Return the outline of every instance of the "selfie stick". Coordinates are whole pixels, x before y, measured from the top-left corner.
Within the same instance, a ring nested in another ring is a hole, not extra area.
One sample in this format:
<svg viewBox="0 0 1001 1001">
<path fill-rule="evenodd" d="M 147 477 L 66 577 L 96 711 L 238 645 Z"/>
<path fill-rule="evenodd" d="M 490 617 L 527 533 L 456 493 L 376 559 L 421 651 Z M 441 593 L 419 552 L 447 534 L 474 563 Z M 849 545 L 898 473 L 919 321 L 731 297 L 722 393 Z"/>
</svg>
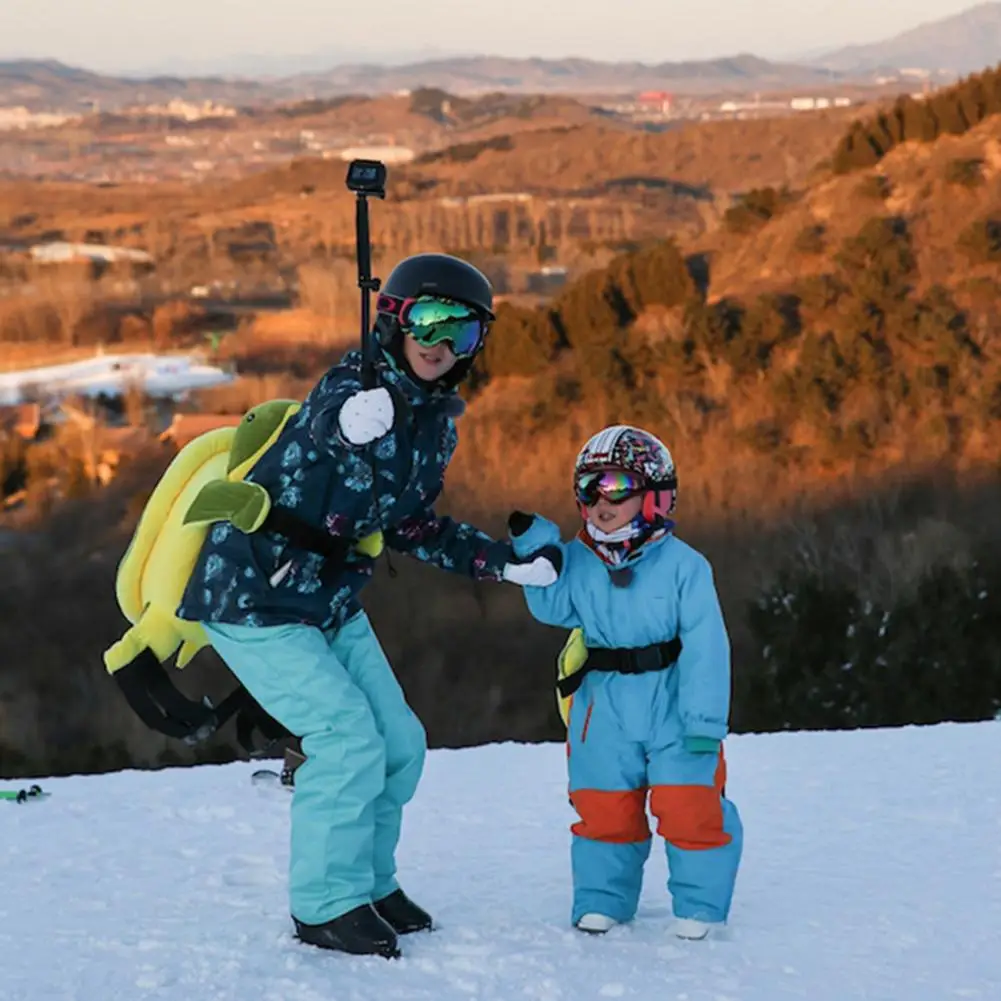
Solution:
<svg viewBox="0 0 1001 1001">
<path fill-rule="evenodd" d="M 380 279 L 371 277 L 371 249 L 368 213 L 368 196 L 384 199 L 387 171 L 385 164 L 379 161 L 359 159 L 350 162 L 346 180 L 347 187 L 356 193 L 356 251 L 359 288 L 361 292 L 361 317 L 362 389 L 374 389 L 376 382 L 375 362 L 371 356 L 372 338 L 370 327 L 370 292 L 378 292 L 381 286 Z M 376 520 L 381 522 L 377 482 L 376 457 L 370 451 L 374 509 Z M 388 565 L 391 578 L 396 576 L 396 572 L 390 561 Z M 384 550 L 388 562 L 389 556 L 388 550 Z"/>
<path fill-rule="evenodd" d="M 362 385 L 365 390 L 375 386 L 375 366 L 370 354 L 371 330 L 371 314 L 370 293 L 379 291 L 381 284 L 380 279 L 371 277 L 371 249 L 368 210 L 368 196 L 385 199 L 386 167 L 381 161 L 359 159 L 350 162 L 346 180 L 347 187 L 356 193 L 356 248 L 358 279 L 358 286 L 361 292 L 361 336 L 362 362 Z"/>
</svg>

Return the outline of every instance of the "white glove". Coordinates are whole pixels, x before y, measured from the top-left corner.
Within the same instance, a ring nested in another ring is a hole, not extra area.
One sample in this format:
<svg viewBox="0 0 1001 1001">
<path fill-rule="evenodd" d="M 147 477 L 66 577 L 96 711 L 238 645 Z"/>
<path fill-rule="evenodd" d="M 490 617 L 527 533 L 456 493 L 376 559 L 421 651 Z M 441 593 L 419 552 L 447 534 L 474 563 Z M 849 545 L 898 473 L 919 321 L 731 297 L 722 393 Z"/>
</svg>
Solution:
<svg viewBox="0 0 1001 1001">
<path fill-rule="evenodd" d="M 512 583 L 522 586 L 546 587 L 552 585 L 558 578 L 558 574 L 552 563 L 545 557 L 539 556 L 529 563 L 505 563 L 502 574 L 503 580 Z"/>
<path fill-rule="evenodd" d="M 394 408 L 391 396 L 385 386 L 374 389 L 360 391 L 347 399 L 341 408 L 338 419 L 340 431 L 345 440 L 355 445 L 363 445 L 383 436 L 392 428 L 394 416 Z"/>
</svg>

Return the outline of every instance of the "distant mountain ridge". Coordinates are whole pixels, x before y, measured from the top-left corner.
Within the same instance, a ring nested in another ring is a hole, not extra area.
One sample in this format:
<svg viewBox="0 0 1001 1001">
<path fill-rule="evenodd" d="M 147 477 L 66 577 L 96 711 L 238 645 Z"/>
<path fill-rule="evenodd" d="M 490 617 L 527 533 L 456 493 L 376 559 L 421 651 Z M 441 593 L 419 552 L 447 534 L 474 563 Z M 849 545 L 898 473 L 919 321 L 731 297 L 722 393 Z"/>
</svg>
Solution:
<svg viewBox="0 0 1001 1001">
<path fill-rule="evenodd" d="M 809 61 L 809 65 L 849 74 L 871 73 L 881 70 L 922 69 L 931 72 L 941 71 L 945 75 L 962 76 L 977 72 L 1001 62 L 1001 2 L 984 2 L 950 17 L 922 24 L 891 38 L 870 44 L 845 47 Z"/>
<path fill-rule="evenodd" d="M 20 59 L 0 62 L 0 106 L 24 106 L 33 111 L 56 110 L 71 112 L 80 110 L 82 102 L 99 101 L 102 108 L 118 108 L 129 104 L 164 101 L 176 97 L 191 100 L 249 100 L 263 95 L 261 84 L 247 80 L 230 80 L 220 77 L 191 78 L 162 76 L 139 80 L 101 74 L 53 60 Z"/>
<path fill-rule="evenodd" d="M 624 92 L 648 89 L 667 88 L 679 91 L 743 90 L 828 83 L 833 77 L 828 69 L 772 62 L 747 53 L 717 59 L 649 64 L 637 62 L 608 62 L 579 58 L 552 59 L 481 56 L 441 59 L 394 67 L 363 65 L 337 66 L 323 73 L 289 78 L 323 92 L 357 91 L 373 84 L 384 90 L 411 89 L 425 85 L 455 92 L 495 89 L 548 93 L 563 92 Z"/>
<path fill-rule="evenodd" d="M 878 74 L 918 68 L 938 77 L 953 77 L 978 71 L 1001 61 L 1001 2 L 993 0 L 941 20 L 920 25 L 894 37 L 871 44 L 852 46 L 799 62 L 772 61 L 747 53 L 714 59 L 647 64 L 635 61 L 604 61 L 581 58 L 513 58 L 487 55 L 438 58 L 400 64 L 346 63 L 318 71 L 276 77 L 223 75 L 130 77 L 101 74 L 53 60 L 0 60 L 0 106 L 23 105 L 32 110 L 78 110 L 83 102 L 98 101 L 106 111 L 137 103 L 163 102 L 175 98 L 197 101 L 214 100 L 236 105 L 307 98 L 328 98 L 351 94 L 377 94 L 432 86 L 456 94 L 496 91 L 531 93 L 630 93 L 654 88 L 683 93 L 729 92 L 734 93 L 868 81 Z M 261 70 L 275 67 L 274 60 L 262 60 Z M 240 65 L 253 65 L 248 57 Z"/>
<path fill-rule="evenodd" d="M 681 92 L 729 91 L 742 92 L 767 88 L 818 85 L 841 77 L 827 69 L 772 62 L 746 53 L 730 57 L 700 61 L 672 62 L 650 65 L 637 62 L 606 62 L 584 59 L 518 59 L 488 56 L 437 59 L 403 65 L 356 64 L 336 66 L 326 71 L 277 78 L 161 76 L 141 79 L 100 74 L 52 60 L 28 60 L 0 61 L 0 105 L 23 105 L 32 110 L 75 110 L 86 101 L 99 101 L 106 111 L 134 103 L 167 101 L 173 98 L 226 101 L 233 104 L 312 97 L 320 98 L 435 87 L 454 93 L 497 91 L 548 93 L 630 92 L 663 88 Z"/>
</svg>

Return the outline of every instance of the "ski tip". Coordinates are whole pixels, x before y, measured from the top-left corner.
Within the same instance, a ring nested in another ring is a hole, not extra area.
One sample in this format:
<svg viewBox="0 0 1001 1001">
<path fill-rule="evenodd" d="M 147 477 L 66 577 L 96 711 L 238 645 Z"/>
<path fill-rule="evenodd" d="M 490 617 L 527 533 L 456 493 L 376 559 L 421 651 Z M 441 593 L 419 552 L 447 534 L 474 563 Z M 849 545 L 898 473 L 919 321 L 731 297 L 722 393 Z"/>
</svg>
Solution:
<svg viewBox="0 0 1001 1001">
<path fill-rule="evenodd" d="M 283 790 L 289 793 L 293 792 L 293 786 L 285 782 L 281 773 L 267 769 L 263 769 L 252 772 L 251 779 L 252 784 L 256 787 L 264 789 L 270 789 Z"/>
<path fill-rule="evenodd" d="M 39 785 L 33 784 L 28 789 L 12 790 L 0 790 L 0 799 L 17 803 L 23 803 L 46 798 L 52 794 L 43 790 Z"/>
</svg>

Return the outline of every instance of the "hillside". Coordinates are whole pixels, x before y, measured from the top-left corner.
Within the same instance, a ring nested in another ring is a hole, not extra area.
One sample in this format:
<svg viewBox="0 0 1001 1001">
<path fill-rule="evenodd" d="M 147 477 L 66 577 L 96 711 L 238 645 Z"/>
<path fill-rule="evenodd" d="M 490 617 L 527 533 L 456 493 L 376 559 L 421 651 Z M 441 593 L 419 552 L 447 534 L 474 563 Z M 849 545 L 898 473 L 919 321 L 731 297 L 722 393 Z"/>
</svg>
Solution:
<svg viewBox="0 0 1001 1001">
<path fill-rule="evenodd" d="M 361 147 L 396 147 L 404 157 L 460 143 L 532 129 L 578 125 L 599 120 L 610 127 L 636 127 L 624 116 L 615 116 L 573 98 L 559 95 L 492 93 L 470 99 L 438 90 L 418 90 L 406 95 L 353 95 L 250 106 L 224 113 L 216 107 L 138 107 L 127 110 L 105 110 L 25 129 L 0 129 L 0 172 L 35 180 L 66 180 L 107 185 L 167 181 L 200 183 L 208 177 L 219 183 L 283 166 L 298 157 L 332 158 L 339 163 L 343 150 Z"/>
<path fill-rule="evenodd" d="M 0 906 L 4 997 L 25 1001 L 46 998 L 264 999 L 315 1001 L 320 998 L 457 1001 L 531 998 L 540 1001 L 682 997 L 692 1001 L 798 1001 L 992 999 L 1001 987 L 1001 964 L 994 937 L 1001 917 L 1001 886 L 997 877 L 997 818 L 1001 809 L 1001 780 L 990 766 L 971 775 L 970 762 L 995 762 L 1001 752 L 1001 726 L 986 724 L 886 731 L 736 737 L 727 741 L 728 793 L 743 814 L 745 849 L 728 927 L 718 940 L 685 944 L 672 938 L 662 842 L 653 844 L 637 920 L 597 941 L 570 930 L 569 825 L 575 818 L 566 798 L 565 753 L 562 744 L 492 746 L 430 753 L 421 787 L 405 814 L 399 856 L 401 885 L 437 917 L 438 930 L 402 940 L 403 958 L 394 962 L 326 954 L 293 941 L 287 914 L 288 794 L 280 789 L 264 794 L 250 786 L 251 763 L 40 780 L 52 798 L 22 806 L 3 803 L 5 890 Z"/>
<path fill-rule="evenodd" d="M 812 275 L 820 275 L 831 269 L 830 253 L 857 229 L 861 220 L 874 215 L 900 216 L 909 219 L 920 291 L 938 284 L 960 291 L 997 277 L 997 263 L 989 248 L 979 257 L 967 243 L 978 223 L 1001 216 L 1001 116 L 993 116 L 961 136 L 946 135 L 931 143 L 906 143 L 895 147 L 873 167 L 846 175 L 834 175 L 805 188 L 750 237 L 720 231 L 698 248 L 713 256 L 711 297 L 738 296 L 779 288 Z"/>
<path fill-rule="evenodd" d="M 584 105 L 551 108 L 544 98 L 528 118 L 465 111 L 458 143 L 431 152 L 412 164 L 391 168 L 390 200 L 377 208 L 376 242 L 395 252 L 421 231 L 424 239 L 461 248 L 468 232 L 482 232 L 485 246 L 503 251 L 530 248 L 540 220 L 553 216 L 550 231 L 560 232 L 573 214 L 597 218 L 575 224 L 579 239 L 633 239 L 674 232 L 698 235 L 726 206 L 732 193 L 751 185 L 799 184 L 848 126 L 850 108 L 818 112 L 790 127 L 786 119 L 770 119 L 692 124 L 663 133 L 649 133 L 593 121 Z M 0 183 L 0 239 L 29 241 L 47 233 L 74 241 L 99 232 L 104 240 L 143 247 L 157 254 L 161 274 L 175 267 L 205 274 L 205 234 L 257 221 L 271 226 L 283 254 L 294 263 L 318 243 L 349 254 L 353 243 L 354 208 L 344 189 L 344 168 L 341 161 L 302 156 L 291 164 L 235 180 L 207 180 L 200 184 L 124 184 L 109 188 L 60 183 Z M 436 124 L 395 101 L 358 99 L 330 114 L 372 116 L 371 128 L 381 128 L 391 120 L 432 131 Z M 465 206 L 442 203 L 447 197 L 533 195 L 533 203 L 508 205 L 487 200 Z M 510 214 L 535 220 L 530 230 L 502 221 Z"/>
<path fill-rule="evenodd" d="M 388 199 L 373 208 L 373 232 L 378 266 L 384 270 L 410 251 L 435 245 L 473 255 L 488 271 L 501 294 L 529 294 L 538 266 L 551 262 L 576 272 L 601 263 L 627 242 L 673 235 L 689 241 L 711 232 L 736 193 L 747 185 L 800 185 L 848 126 L 850 108 L 804 115 L 793 129 L 786 119 L 706 122 L 655 134 L 594 117 L 585 104 L 552 97 L 515 98 L 497 94 L 472 101 L 457 100 L 445 124 L 434 119 L 434 100 L 352 98 L 284 122 L 290 133 L 329 136 L 341 129 L 408 129 L 423 142 L 443 143 L 410 164 L 391 167 Z M 62 182 L 0 181 L 0 243 L 15 248 L 52 240 L 105 242 L 148 251 L 156 260 L 155 270 L 118 290 L 110 315 L 100 307 L 102 289 L 79 289 L 98 314 L 83 342 L 117 336 L 123 311 L 149 315 L 162 298 L 217 284 L 231 297 L 303 295 L 305 305 L 346 320 L 357 306 L 353 289 L 354 205 L 344 186 L 344 162 L 315 155 L 295 157 L 290 164 L 233 178 L 220 169 L 201 182 L 171 180 L 101 186 Z M 31 339 L 52 322 L 40 316 L 43 305 L 24 291 L 35 270 L 24 253 L 0 257 L 0 279 L 11 291 L 0 303 L 0 336 L 4 341 Z M 229 148 L 253 140 L 254 131 L 223 134 Z M 260 135 L 275 127 L 277 112 L 261 121 Z M 164 132 L 150 134 L 163 145 Z M 96 143 L 95 158 L 107 156 Z"/>
<path fill-rule="evenodd" d="M 682 124 L 663 133 L 618 130 L 593 122 L 575 128 L 523 131 L 504 144 L 461 147 L 432 152 L 399 173 L 425 190 L 460 195 L 493 191 L 586 192 L 648 187 L 654 190 L 678 186 L 677 193 L 725 200 L 728 193 L 762 185 L 801 184 L 858 112 L 858 108 L 814 112 L 793 123 L 781 117 Z"/>
<path fill-rule="evenodd" d="M 485 375 L 530 375 L 537 398 L 548 401 L 539 426 L 552 427 L 561 405 L 574 413 L 600 389 L 610 417 L 626 410 L 663 428 L 669 439 L 684 435 L 707 458 L 726 447 L 730 457 L 799 467 L 806 478 L 885 468 L 902 460 L 975 464 L 999 453 L 993 443 L 999 416 L 995 391 L 999 379 L 998 234 L 1001 223 L 1001 116 L 994 115 L 961 135 L 898 145 L 869 171 L 840 176 L 822 168 L 798 187 L 753 189 L 724 212 L 719 227 L 692 241 L 648 246 L 567 287 L 541 309 L 504 312 L 504 351 L 488 346 Z M 677 393 L 676 407 L 664 402 Z"/>
<path fill-rule="evenodd" d="M 956 15 L 924 23 L 891 38 L 865 45 L 849 46 L 824 55 L 813 62 L 814 66 L 850 75 L 858 75 L 883 70 L 922 69 L 932 74 L 954 77 L 978 72 L 1001 61 L 1001 3 L 994 1 L 976 5 Z"/>
</svg>

